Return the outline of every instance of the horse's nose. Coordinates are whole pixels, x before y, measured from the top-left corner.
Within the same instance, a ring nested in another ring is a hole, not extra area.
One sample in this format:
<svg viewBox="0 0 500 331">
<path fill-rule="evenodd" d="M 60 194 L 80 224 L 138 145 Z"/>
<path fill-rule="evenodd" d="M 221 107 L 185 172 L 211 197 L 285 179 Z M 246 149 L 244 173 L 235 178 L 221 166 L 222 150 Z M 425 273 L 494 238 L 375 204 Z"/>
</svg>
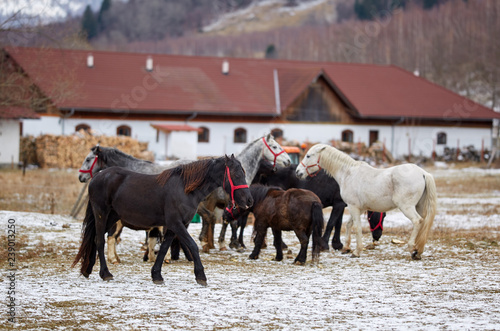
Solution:
<svg viewBox="0 0 500 331">
<path fill-rule="evenodd" d="M 380 240 L 382 234 L 382 230 L 378 229 L 377 229 L 372 232 L 372 236 L 374 241 L 379 241 L 379 238 Z"/>
<path fill-rule="evenodd" d="M 86 182 L 86 180 L 82 174 L 80 174 L 79 177 L 79 181 L 82 183 Z"/>
<path fill-rule="evenodd" d="M 251 207 L 252 207 L 254 202 L 252 197 L 249 197 L 247 200 L 247 205 L 245 209 L 247 209 Z"/>
<path fill-rule="evenodd" d="M 298 178 L 302 178 L 302 171 L 298 170 L 296 170 L 296 177 Z"/>
</svg>

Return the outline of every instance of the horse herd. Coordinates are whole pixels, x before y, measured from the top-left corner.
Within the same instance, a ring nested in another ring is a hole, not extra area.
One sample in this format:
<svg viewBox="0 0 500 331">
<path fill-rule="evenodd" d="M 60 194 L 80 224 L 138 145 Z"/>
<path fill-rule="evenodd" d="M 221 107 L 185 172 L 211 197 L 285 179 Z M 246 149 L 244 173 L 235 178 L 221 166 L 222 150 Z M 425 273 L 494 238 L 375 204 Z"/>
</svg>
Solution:
<svg viewBox="0 0 500 331">
<path fill-rule="evenodd" d="M 272 229 L 277 261 L 283 259 L 281 231 L 294 231 L 300 241 L 301 249 L 295 260 L 295 264 L 305 264 L 310 235 L 312 235 L 312 261 L 318 260 L 320 250 L 328 250 L 329 236 L 335 227 L 331 247 L 350 253 L 351 229 L 355 224 L 356 246 L 351 255 L 359 258 L 362 247 L 360 217 L 365 211 L 370 210 L 369 220 L 374 240 L 378 240 L 382 232 L 382 223 L 386 211 L 398 208 L 414 223 L 408 244 L 412 259 L 420 259 L 436 212 L 436 188 L 431 175 L 415 165 L 407 164 L 384 169 L 376 169 L 363 162 L 357 161 L 330 146 L 320 144 L 312 146 L 299 165 L 292 165 L 289 156 L 269 133 L 251 142 L 237 155 L 193 161 L 178 161 L 167 167 L 137 159 L 116 149 L 97 146 L 93 147 L 85 159 L 79 172 L 79 181 L 85 182 L 91 179 L 88 189 L 89 200 L 82 227 L 82 242 L 72 266 L 81 261 L 80 272 L 88 278 L 99 255 L 100 277 L 104 280 L 114 279 L 107 266 L 104 251 L 106 232 L 108 236 L 108 257 L 111 263 L 119 262 L 115 247 L 123 226 L 136 230 L 146 230 L 149 235 L 149 246 L 144 259 L 153 257 L 154 237 L 161 237 L 161 244 L 151 271 L 153 283 L 162 284 L 161 268 L 168 250 L 172 248 L 171 259 L 178 259 L 179 247 L 183 249 L 187 259 L 194 262 L 195 280 L 202 285 L 207 284 L 198 246 L 186 229 L 197 212 L 203 220 L 200 238 L 204 252 L 214 247 L 213 242 L 216 208 L 223 209 L 224 222 L 219 241 L 220 249 L 225 249 L 224 239 L 227 223 L 231 224 L 232 231 L 230 248 L 244 248 L 243 233 L 249 212 L 254 214 L 255 246 L 249 258 L 258 258 L 268 227 Z M 346 228 L 346 246 L 339 241 L 342 219 L 346 205 L 351 213 Z M 322 209 L 332 206 L 332 211 L 325 230 Z"/>
</svg>

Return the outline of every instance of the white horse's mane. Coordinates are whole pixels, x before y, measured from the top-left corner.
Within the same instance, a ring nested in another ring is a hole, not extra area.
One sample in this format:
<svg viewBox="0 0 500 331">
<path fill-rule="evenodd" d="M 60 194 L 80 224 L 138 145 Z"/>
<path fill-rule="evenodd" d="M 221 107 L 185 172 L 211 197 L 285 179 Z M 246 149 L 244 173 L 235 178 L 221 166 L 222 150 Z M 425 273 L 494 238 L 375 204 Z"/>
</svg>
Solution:
<svg viewBox="0 0 500 331">
<path fill-rule="evenodd" d="M 361 163 L 355 160 L 348 155 L 341 151 L 333 147 L 326 145 L 321 145 L 327 147 L 320 152 L 321 158 L 322 168 L 325 168 L 331 177 L 331 174 L 338 170 L 342 170 L 356 166 L 359 166 Z M 319 145 L 318 148 L 322 148 Z"/>
</svg>

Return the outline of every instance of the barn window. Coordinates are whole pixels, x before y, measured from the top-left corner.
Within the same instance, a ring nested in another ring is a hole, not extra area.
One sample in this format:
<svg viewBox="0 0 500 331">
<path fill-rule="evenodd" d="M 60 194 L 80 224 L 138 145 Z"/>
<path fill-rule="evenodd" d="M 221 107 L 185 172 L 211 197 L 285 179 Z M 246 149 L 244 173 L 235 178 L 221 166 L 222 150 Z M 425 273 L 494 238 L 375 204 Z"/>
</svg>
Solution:
<svg viewBox="0 0 500 331">
<path fill-rule="evenodd" d="M 117 127 L 117 135 L 120 136 L 131 136 L 131 128 L 128 126 L 124 125 Z"/>
<path fill-rule="evenodd" d="M 246 143 L 247 141 L 247 133 L 246 129 L 242 128 L 236 128 L 234 132 L 234 143 Z"/>
<path fill-rule="evenodd" d="M 277 138 L 282 138 L 283 136 L 283 130 L 279 129 L 280 128 L 276 128 L 272 130 L 271 129 L 271 134 L 272 134 L 274 138 L 279 139 Z"/>
<path fill-rule="evenodd" d="M 198 134 L 198 142 L 209 142 L 209 129 L 205 127 L 200 127 L 199 130 L 200 130 Z"/>
<path fill-rule="evenodd" d="M 440 145 L 446 145 L 447 141 L 447 137 L 446 133 L 442 132 L 438 132 L 440 133 L 437 133 L 437 144 Z"/>
<path fill-rule="evenodd" d="M 90 130 L 90 126 L 86 124 L 82 124 L 84 123 L 80 124 L 75 127 L 75 131 L 78 132 L 81 130 L 83 130 L 88 133 Z"/>
<path fill-rule="evenodd" d="M 346 130 L 342 131 L 342 141 L 345 142 L 350 142 L 352 143 L 354 141 L 353 136 L 353 131 L 351 130 Z"/>
</svg>

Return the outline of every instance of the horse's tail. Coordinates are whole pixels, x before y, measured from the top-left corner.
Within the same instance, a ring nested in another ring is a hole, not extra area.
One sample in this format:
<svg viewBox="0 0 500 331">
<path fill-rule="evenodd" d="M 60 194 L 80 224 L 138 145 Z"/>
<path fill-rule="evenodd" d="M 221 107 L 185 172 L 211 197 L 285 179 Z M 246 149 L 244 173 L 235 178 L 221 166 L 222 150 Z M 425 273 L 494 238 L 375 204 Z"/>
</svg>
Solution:
<svg viewBox="0 0 500 331">
<path fill-rule="evenodd" d="M 434 179 L 432 175 L 426 172 L 424 173 L 425 185 L 425 189 L 423 194 L 417 205 L 417 211 L 422 218 L 423 218 L 423 222 L 418 233 L 417 234 L 415 242 L 416 247 L 419 254 L 423 252 L 427 239 L 435 217 L 437 205 L 437 196 L 436 187 Z"/>
<path fill-rule="evenodd" d="M 319 257 L 321 246 L 322 235 L 324 223 L 322 208 L 322 204 L 319 202 L 313 202 L 311 209 L 312 227 L 312 258 L 313 262 L 315 261 L 319 261 Z"/>
<path fill-rule="evenodd" d="M 93 211 L 91 202 L 89 200 L 87 207 L 86 214 L 82 226 L 82 239 L 80 248 L 73 262 L 72 267 L 74 267 L 81 259 L 81 272 L 86 278 L 91 273 L 87 271 L 92 257 L 95 258 L 96 254 L 96 245 L 95 240 L 96 234 L 95 219 Z"/>
</svg>

